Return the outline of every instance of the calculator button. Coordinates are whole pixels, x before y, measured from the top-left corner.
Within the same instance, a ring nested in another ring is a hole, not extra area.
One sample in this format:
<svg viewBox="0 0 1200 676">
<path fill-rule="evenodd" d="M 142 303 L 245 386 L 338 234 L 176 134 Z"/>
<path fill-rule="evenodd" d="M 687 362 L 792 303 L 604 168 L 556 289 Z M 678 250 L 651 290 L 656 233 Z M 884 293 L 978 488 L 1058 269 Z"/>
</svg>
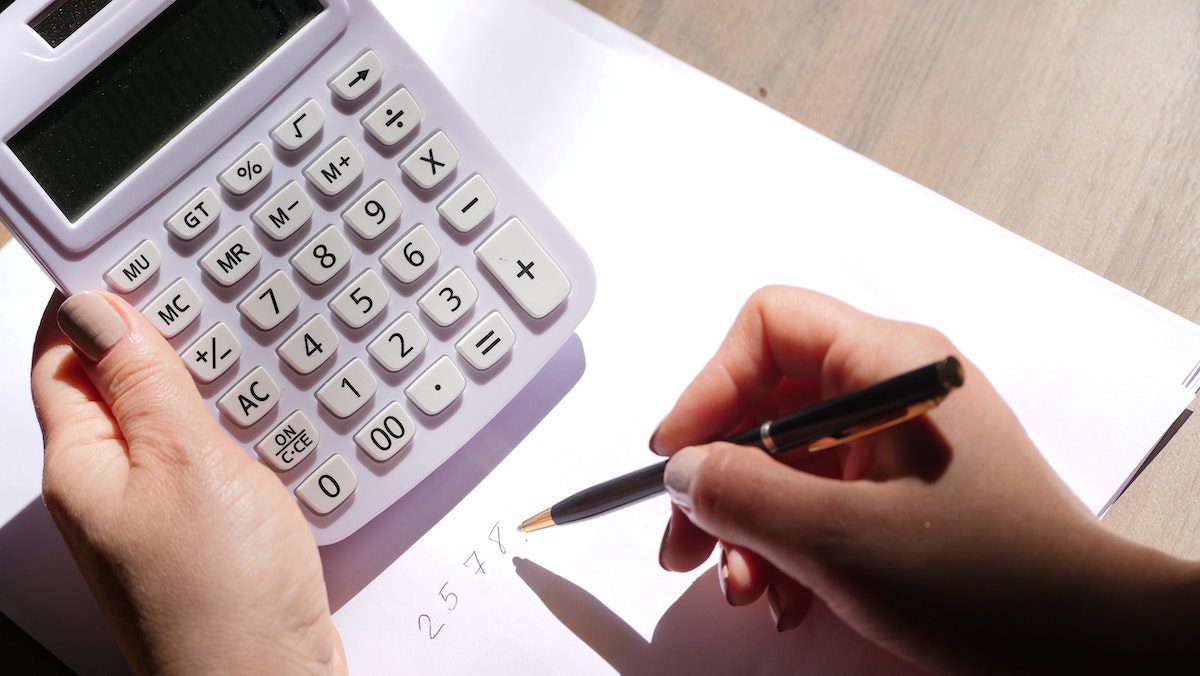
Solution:
<svg viewBox="0 0 1200 676">
<path fill-rule="evenodd" d="M 277 470 L 283 471 L 291 469 L 311 454 L 318 444 L 320 436 L 317 429 L 303 412 L 295 411 L 263 438 L 255 447 L 261 457 Z"/>
<path fill-rule="evenodd" d="M 299 149 L 322 131 L 325 120 L 325 113 L 319 104 L 313 99 L 309 99 L 302 106 L 289 116 L 277 127 L 271 133 L 271 137 L 278 146 L 289 151 Z"/>
<path fill-rule="evenodd" d="M 160 269 L 162 260 L 161 253 L 155 244 L 148 240 L 145 240 L 110 270 L 105 274 L 105 279 L 109 286 L 123 293 L 129 293 L 140 287 Z"/>
<path fill-rule="evenodd" d="M 328 281 L 340 271 L 349 261 L 351 254 L 350 246 L 340 231 L 331 225 L 308 242 L 291 259 L 292 266 L 303 275 L 309 282 L 319 285 Z"/>
<path fill-rule="evenodd" d="M 439 212 L 458 232 L 467 233 L 474 229 L 496 209 L 497 197 L 485 180 L 478 174 L 468 180 L 438 207 Z"/>
<path fill-rule="evenodd" d="M 388 146 L 396 145 L 411 133 L 421 122 L 423 114 L 421 109 L 407 90 L 402 88 L 383 101 L 376 109 L 362 120 L 364 127 L 381 143 Z"/>
<path fill-rule="evenodd" d="M 304 170 L 304 174 L 312 185 L 328 196 L 334 196 L 340 193 L 361 176 L 365 165 L 363 157 L 348 138 L 344 137 L 337 141 Z"/>
<path fill-rule="evenodd" d="M 280 390 L 275 382 L 263 367 L 257 367 L 222 397 L 218 402 L 219 408 L 237 425 L 244 428 L 254 425 L 275 408 L 280 397 Z"/>
<path fill-rule="evenodd" d="M 221 322 L 213 327 L 184 351 L 182 358 L 196 380 L 201 383 L 210 383 L 225 374 L 241 356 L 242 348 L 238 340 L 225 323 Z"/>
<path fill-rule="evenodd" d="M 188 327 L 199 315 L 203 304 L 190 284 L 184 279 L 180 278 L 174 282 L 141 311 L 166 339 L 172 338 Z"/>
<path fill-rule="evenodd" d="M 434 267 L 441 254 L 440 248 L 425 225 L 418 225 L 381 256 L 381 262 L 387 271 L 403 283 L 414 282 Z"/>
<path fill-rule="evenodd" d="M 449 326 L 469 312 L 478 298 L 478 291 L 461 268 L 455 268 L 431 288 L 419 301 L 420 306 L 427 316 L 440 326 Z"/>
<path fill-rule="evenodd" d="M 363 427 L 354 437 L 356 443 L 365 453 L 378 462 L 384 462 L 392 458 L 410 442 L 415 432 L 415 424 L 399 403 L 391 402 L 387 407 Z"/>
<path fill-rule="evenodd" d="M 401 165 L 403 172 L 421 188 L 429 189 L 438 185 L 457 168 L 460 158 L 458 151 L 444 132 L 439 131 L 419 146 Z"/>
<path fill-rule="evenodd" d="M 317 391 L 317 398 L 331 413 L 340 418 L 346 418 L 358 411 L 373 397 L 378 388 L 378 383 L 365 364 L 361 359 L 355 358 L 332 377 Z"/>
<path fill-rule="evenodd" d="M 215 192 L 210 188 L 205 188 L 166 222 L 166 226 L 175 236 L 184 241 L 188 241 L 200 235 L 216 221 L 221 212 L 221 204 Z"/>
<path fill-rule="evenodd" d="M 514 218 L 508 221 L 476 249 L 476 255 L 527 314 L 534 318 L 542 318 L 549 314 L 565 300 L 571 291 L 571 284 L 564 273 L 518 219 Z"/>
<path fill-rule="evenodd" d="M 392 372 L 398 372 L 418 358 L 424 351 L 428 343 L 428 337 L 412 313 L 405 313 L 388 327 L 368 345 L 368 352 L 385 369 Z"/>
<path fill-rule="evenodd" d="M 340 340 L 327 319 L 321 315 L 316 315 L 277 348 L 277 353 L 296 372 L 303 375 L 312 373 L 334 355 L 339 345 Z"/>
<path fill-rule="evenodd" d="M 296 487 L 296 495 L 305 506 L 318 515 L 327 515 L 337 508 L 351 496 L 357 486 L 357 479 L 350 467 L 341 456 L 335 454 Z"/>
<path fill-rule="evenodd" d="M 314 204 L 302 187 L 296 181 L 291 181 L 277 192 L 253 213 L 252 218 L 259 228 L 273 240 L 280 241 L 289 237 L 301 228 L 314 214 Z"/>
<path fill-rule="evenodd" d="M 380 79 L 383 73 L 383 67 L 380 61 L 373 51 L 368 50 L 341 73 L 328 82 L 329 86 L 334 93 L 344 100 L 351 101 L 358 99 L 361 95 L 370 90 Z"/>
<path fill-rule="evenodd" d="M 230 286 L 241 280 L 258 264 L 262 257 L 262 250 L 246 227 L 239 226 L 204 256 L 200 262 L 204 270 L 217 282 L 223 286 Z"/>
<path fill-rule="evenodd" d="M 356 329 L 366 325 L 381 314 L 385 310 L 390 299 L 390 292 L 384 282 L 374 270 L 368 269 L 343 289 L 329 304 L 334 313 L 348 326 Z"/>
<path fill-rule="evenodd" d="M 219 180 L 222 186 L 231 193 L 237 195 L 243 195 L 254 189 L 267 178 L 273 169 L 274 159 L 268 148 L 263 143 L 257 143 L 249 151 L 230 166 L 220 175 Z"/>
<path fill-rule="evenodd" d="M 465 377 L 448 357 L 442 356 L 414 381 L 405 391 L 408 398 L 421 410 L 428 415 L 436 415 L 442 412 L 460 396 L 465 388 Z"/>
<path fill-rule="evenodd" d="M 477 370 L 485 370 L 492 367 L 511 351 L 515 343 L 515 334 L 509 325 L 499 313 L 493 312 L 480 322 L 455 345 L 460 355 Z"/>
<path fill-rule="evenodd" d="M 367 240 L 373 240 L 397 222 L 404 210 L 400 199 L 386 181 L 380 180 L 342 214 L 344 220 L 358 235 Z"/>
<path fill-rule="evenodd" d="M 250 293 L 238 306 L 242 315 L 258 328 L 265 331 L 273 329 L 294 312 L 300 303 L 299 292 L 288 276 L 281 271 L 276 271 L 269 278 Z"/>
</svg>

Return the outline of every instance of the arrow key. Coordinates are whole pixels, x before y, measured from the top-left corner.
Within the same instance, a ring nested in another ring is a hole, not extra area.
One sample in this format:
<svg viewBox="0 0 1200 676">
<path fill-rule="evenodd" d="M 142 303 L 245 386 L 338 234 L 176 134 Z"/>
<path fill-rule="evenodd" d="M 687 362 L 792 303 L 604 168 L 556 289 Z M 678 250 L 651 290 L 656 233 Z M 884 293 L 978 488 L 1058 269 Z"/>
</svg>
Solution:
<svg viewBox="0 0 1200 676">
<path fill-rule="evenodd" d="M 383 73 L 383 65 L 373 51 L 368 50 L 343 71 L 329 82 L 330 89 L 340 98 L 347 101 L 354 101 L 371 89 L 379 82 Z"/>
</svg>

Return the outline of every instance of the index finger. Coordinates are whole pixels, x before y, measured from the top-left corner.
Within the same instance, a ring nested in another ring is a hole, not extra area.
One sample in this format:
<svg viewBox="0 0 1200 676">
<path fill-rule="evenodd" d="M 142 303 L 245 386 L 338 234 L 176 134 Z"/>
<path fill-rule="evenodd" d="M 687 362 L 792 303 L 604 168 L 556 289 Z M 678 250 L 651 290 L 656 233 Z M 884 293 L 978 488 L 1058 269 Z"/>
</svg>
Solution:
<svg viewBox="0 0 1200 676">
<path fill-rule="evenodd" d="M 666 455 L 686 446 L 722 439 L 747 413 L 749 408 L 777 387 L 784 377 L 802 381 L 819 381 L 828 356 L 841 336 L 863 333 L 859 330 L 872 320 L 871 316 L 822 294 L 797 288 L 773 286 L 756 291 L 744 306 L 717 352 L 684 391 L 651 440 L 651 451 Z"/>
</svg>

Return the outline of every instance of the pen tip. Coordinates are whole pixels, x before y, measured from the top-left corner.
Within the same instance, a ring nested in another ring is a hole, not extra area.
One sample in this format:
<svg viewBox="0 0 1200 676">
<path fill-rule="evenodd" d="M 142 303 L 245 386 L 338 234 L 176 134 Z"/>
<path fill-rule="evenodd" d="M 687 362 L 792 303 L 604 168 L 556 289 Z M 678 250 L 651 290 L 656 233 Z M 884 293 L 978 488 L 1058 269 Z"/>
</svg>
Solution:
<svg viewBox="0 0 1200 676">
<path fill-rule="evenodd" d="M 551 510 L 547 509 L 523 521 L 517 529 L 521 532 L 531 532 L 551 527 L 556 525 L 551 515 Z"/>
</svg>

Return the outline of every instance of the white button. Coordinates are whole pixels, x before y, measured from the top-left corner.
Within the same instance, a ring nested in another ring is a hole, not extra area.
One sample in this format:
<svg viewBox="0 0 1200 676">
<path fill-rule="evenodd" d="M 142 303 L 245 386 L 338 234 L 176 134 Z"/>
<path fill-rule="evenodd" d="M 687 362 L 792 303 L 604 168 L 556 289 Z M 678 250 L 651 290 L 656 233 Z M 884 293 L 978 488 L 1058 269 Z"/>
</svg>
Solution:
<svg viewBox="0 0 1200 676">
<path fill-rule="evenodd" d="M 376 461 L 383 462 L 392 458 L 410 442 L 415 432 L 415 424 L 398 402 L 391 402 L 387 407 L 363 427 L 354 437 L 356 444 L 366 453 Z"/>
<path fill-rule="evenodd" d="M 380 180 L 341 215 L 345 221 L 358 235 L 368 240 L 373 240 L 398 221 L 404 209 L 400 199 L 386 181 Z"/>
<path fill-rule="evenodd" d="M 304 170 L 304 174 L 312 185 L 328 196 L 338 195 L 363 174 L 365 164 L 363 157 L 348 138 L 343 137 L 336 142 Z"/>
<path fill-rule="evenodd" d="M 166 222 L 166 226 L 175 236 L 184 241 L 193 239 L 201 234 L 216 221 L 221 212 L 221 204 L 215 192 L 210 188 L 205 188 Z"/>
<path fill-rule="evenodd" d="M 383 67 L 380 61 L 373 51 L 368 50 L 341 73 L 329 81 L 329 86 L 336 95 L 345 100 L 351 101 L 356 99 L 369 90 L 379 81 L 383 73 Z"/>
<path fill-rule="evenodd" d="M 512 218 L 488 238 L 475 252 L 478 257 L 527 314 L 535 318 L 542 318 L 549 314 L 567 298 L 571 290 L 571 284 L 564 273 L 518 219 Z"/>
<path fill-rule="evenodd" d="M 340 340 L 327 319 L 321 315 L 316 315 L 278 347 L 277 352 L 284 361 L 294 370 L 302 375 L 312 373 L 334 355 L 339 345 Z"/>
<path fill-rule="evenodd" d="M 190 284 L 184 279 L 180 278 L 174 282 L 156 298 L 143 308 L 142 312 L 161 334 L 168 339 L 174 337 L 189 326 L 199 315 L 203 304 Z"/>
<path fill-rule="evenodd" d="M 407 90 L 402 88 L 393 94 L 362 120 L 363 124 L 380 143 L 390 146 L 395 145 L 409 135 L 419 125 L 423 115 L 422 110 Z"/>
<path fill-rule="evenodd" d="M 460 355 L 477 370 L 485 370 L 492 367 L 511 351 L 515 343 L 515 334 L 509 325 L 499 313 L 493 312 L 480 322 L 455 345 Z"/>
<path fill-rule="evenodd" d="M 390 292 L 380 277 L 374 270 L 369 269 L 344 288 L 341 292 L 330 301 L 329 306 L 339 318 L 348 326 L 356 329 L 366 325 L 378 316 L 385 310 L 390 299 Z"/>
<path fill-rule="evenodd" d="M 289 116 L 277 127 L 272 131 L 271 136 L 277 145 L 286 150 L 296 150 L 304 145 L 321 132 L 325 121 L 325 114 L 320 105 L 314 99 L 309 99 L 302 106 Z"/>
<path fill-rule="evenodd" d="M 181 357 L 197 381 L 201 383 L 210 383 L 225 374 L 236 362 L 242 354 L 242 348 L 238 340 L 224 322 L 217 324 L 204 334 L 183 352 Z"/>
<path fill-rule="evenodd" d="M 145 240 L 110 270 L 106 273 L 105 278 L 108 284 L 113 288 L 123 293 L 132 292 L 141 286 L 161 268 L 162 257 L 158 247 L 149 240 Z"/>
<path fill-rule="evenodd" d="M 303 246 L 291 259 L 292 265 L 310 282 L 317 285 L 325 283 L 339 272 L 349 262 L 351 254 L 350 246 L 342 234 L 334 226 L 329 226 Z"/>
<path fill-rule="evenodd" d="M 303 504 L 318 515 L 327 515 L 348 499 L 357 486 L 357 479 L 350 467 L 340 455 L 335 454 L 318 468 L 297 487 L 296 494 Z"/>
<path fill-rule="evenodd" d="M 428 336 L 411 313 L 406 313 L 387 327 L 368 347 L 368 351 L 379 364 L 389 371 L 398 372 L 418 358 L 424 351 L 428 343 Z"/>
<path fill-rule="evenodd" d="M 387 271 L 403 283 L 412 283 L 434 267 L 440 256 L 441 250 L 425 225 L 418 225 L 381 256 L 381 262 Z"/>
<path fill-rule="evenodd" d="M 442 412 L 461 395 L 465 388 L 465 377 L 448 357 L 442 356 L 410 385 L 406 390 L 406 395 L 421 410 L 428 415 L 436 415 Z"/>
<path fill-rule="evenodd" d="M 496 195 L 481 175 L 475 175 L 468 180 L 438 207 L 439 212 L 457 231 L 465 233 L 470 232 L 494 212 L 497 202 Z"/>
<path fill-rule="evenodd" d="M 460 158 L 458 151 L 444 132 L 439 131 L 423 143 L 406 159 L 402 162 L 401 167 L 405 174 L 421 188 L 429 189 L 439 184 L 457 168 Z"/>
<path fill-rule="evenodd" d="M 259 329 L 267 331 L 275 328 L 299 306 L 300 300 L 299 292 L 288 276 L 281 271 L 276 271 L 268 279 L 249 294 L 238 306 L 241 314 Z"/>
<path fill-rule="evenodd" d="M 332 377 L 317 392 L 317 398 L 331 413 L 340 418 L 346 418 L 358 411 L 373 397 L 378 388 L 377 381 L 361 359 L 355 358 Z"/>
<path fill-rule="evenodd" d="M 262 257 L 262 250 L 246 227 L 239 226 L 204 256 L 200 262 L 205 271 L 222 286 L 230 286 L 241 280 L 258 264 Z"/>
<path fill-rule="evenodd" d="M 420 306 L 427 316 L 440 326 L 449 326 L 469 312 L 478 298 L 478 291 L 461 268 L 455 268 L 431 288 L 419 301 Z"/>
<path fill-rule="evenodd" d="M 251 426 L 259 421 L 275 408 L 280 397 L 280 390 L 275 382 L 263 367 L 257 367 L 222 397 L 218 403 L 219 407 L 234 423 L 243 428 Z"/>
<path fill-rule="evenodd" d="M 264 144 L 258 143 L 222 173 L 219 178 L 220 182 L 225 189 L 236 195 L 242 195 L 252 190 L 268 177 L 272 170 L 274 162 L 272 154 Z"/>
<path fill-rule="evenodd" d="M 309 221 L 314 212 L 314 204 L 300 185 L 296 181 L 291 181 L 270 198 L 252 214 L 255 223 L 271 238 L 278 241 L 288 238 Z"/>
<path fill-rule="evenodd" d="M 260 441 L 255 447 L 263 459 L 276 469 L 282 471 L 290 469 L 309 456 L 318 444 L 320 436 L 318 431 L 305 414 L 300 411 L 295 411 Z"/>
</svg>

